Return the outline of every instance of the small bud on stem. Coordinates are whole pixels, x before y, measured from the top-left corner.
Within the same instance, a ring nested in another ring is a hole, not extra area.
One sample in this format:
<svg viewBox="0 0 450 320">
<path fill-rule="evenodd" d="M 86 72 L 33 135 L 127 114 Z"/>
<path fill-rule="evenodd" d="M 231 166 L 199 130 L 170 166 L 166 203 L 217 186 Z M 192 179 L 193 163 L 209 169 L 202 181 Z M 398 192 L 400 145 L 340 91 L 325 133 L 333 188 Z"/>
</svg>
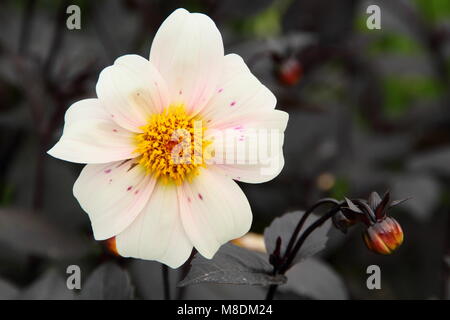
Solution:
<svg viewBox="0 0 450 320">
<path fill-rule="evenodd" d="M 402 244 L 404 237 L 402 229 L 399 223 L 394 219 L 387 216 L 388 209 L 401 203 L 407 200 L 406 199 L 390 202 L 390 195 L 387 191 L 382 200 L 376 192 L 372 192 L 368 200 L 355 199 L 351 200 L 346 198 L 341 202 L 329 198 L 320 200 L 304 213 L 291 236 L 285 251 L 280 257 L 281 240 L 278 236 L 274 252 L 270 256 L 270 262 L 274 267 L 273 274 L 284 274 L 292 265 L 295 258 L 308 236 L 328 219 L 332 218 L 334 226 L 346 234 L 348 228 L 359 222 L 363 224 L 366 228 L 363 234 L 363 238 L 366 245 L 371 251 L 381 254 L 390 254 L 394 251 Z M 299 236 L 299 234 L 307 218 L 319 206 L 330 203 L 334 204 L 334 207 L 314 222 Z M 277 289 L 277 285 L 271 285 L 267 294 L 266 300 L 272 300 Z"/>
</svg>

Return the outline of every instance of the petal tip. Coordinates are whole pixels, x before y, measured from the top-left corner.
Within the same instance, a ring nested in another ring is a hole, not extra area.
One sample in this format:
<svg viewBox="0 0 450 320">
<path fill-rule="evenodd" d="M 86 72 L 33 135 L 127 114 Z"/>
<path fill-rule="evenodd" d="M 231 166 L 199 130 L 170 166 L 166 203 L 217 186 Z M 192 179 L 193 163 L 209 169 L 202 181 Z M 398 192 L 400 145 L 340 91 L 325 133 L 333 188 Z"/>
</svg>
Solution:
<svg viewBox="0 0 450 320">
<path fill-rule="evenodd" d="M 46 151 L 47 154 L 54 158 L 62 160 L 65 160 L 61 154 L 60 155 L 59 148 L 59 142 L 57 142 L 53 147 Z"/>
</svg>

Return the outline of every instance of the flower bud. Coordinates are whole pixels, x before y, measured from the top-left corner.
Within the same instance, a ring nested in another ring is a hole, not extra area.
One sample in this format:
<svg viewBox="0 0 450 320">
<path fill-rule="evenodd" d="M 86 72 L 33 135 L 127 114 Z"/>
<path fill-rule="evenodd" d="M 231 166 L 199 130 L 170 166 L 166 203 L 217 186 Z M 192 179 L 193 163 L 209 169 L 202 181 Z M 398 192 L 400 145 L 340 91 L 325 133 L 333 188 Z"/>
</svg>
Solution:
<svg viewBox="0 0 450 320">
<path fill-rule="evenodd" d="M 386 255 L 390 254 L 398 248 L 402 244 L 404 237 L 402 229 L 398 222 L 394 218 L 387 217 L 382 220 L 375 223 L 367 228 L 367 229 L 363 234 L 363 238 L 365 243 L 369 250 L 373 251 L 377 253 Z"/>
<path fill-rule="evenodd" d="M 293 58 L 289 58 L 288 60 L 282 61 L 279 67 L 278 74 L 278 78 L 280 82 L 284 85 L 289 86 L 293 86 L 298 83 L 303 73 L 303 69 L 299 61 Z"/>
</svg>

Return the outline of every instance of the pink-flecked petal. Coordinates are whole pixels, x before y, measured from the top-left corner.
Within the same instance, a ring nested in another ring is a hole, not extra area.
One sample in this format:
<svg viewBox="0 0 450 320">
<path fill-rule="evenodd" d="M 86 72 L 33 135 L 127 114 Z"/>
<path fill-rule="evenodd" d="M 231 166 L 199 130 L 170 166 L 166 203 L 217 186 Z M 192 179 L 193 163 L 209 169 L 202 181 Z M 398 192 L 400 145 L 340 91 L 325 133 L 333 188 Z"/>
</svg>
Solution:
<svg viewBox="0 0 450 320">
<path fill-rule="evenodd" d="M 282 149 L 284 138 L 284 132 L 287 125 L 288 116 L 286 112 L 274 109 L 276 105 L 276 99 L 272 92 L 259 81 L 250 71 L 241 57 L 235 54 L 225 55 L 225 67 L 219 87 L 211 100 L 201 113 L 207 123 L 208 130 L 207 135 L 215 136 L 213 148 L 215 148 L 215 158 L 219 159 L 218 168 L 226 175 L 235 180 L 250 183 L 261 183 L 271 180 L 279 174 L 284 165 L 284 159 Z M 267 146 L 264 150 L 262 143 L 265 139 Z M 240 157 L 244 162 L 237 162 Z M 233 138 L 229 139 L 231 131 Z"/>
<path fill-rule="evenodd" d="M 242 236 L 250 230 L 252 219 L 251 208 L 245 195 L 236 183 L 231 179 L 220 174 L 212 168 L 208 168 L 203 170 L 191 183 L 185 183 L 178 188 L 178 192 L 180 207 L 180 213 L 184 229 L 191 242 L 201 255 L 209 259 L 213 257 L 221 245 L 231 240 Z"/>
<path fill-rule="evenodd" d="M 159 73 L 149 60 L 137 55 L 125 55 L 115 60 L 114 65 L 105 68 L 100 74 L 96 88 L 97 94 L 99 99 L 109 113 L 111 118 L 121 126 L 133 132 L 141 132 L 140 127 L 146 124 L 151 114 L 160 113 L 169 103 L 169 94 L 166 83 Z"/>
<path fill-rule="evenodd" d="M 75 182 L 73 190 L 75 197 L 84 211 L 87 212 L 90 218 L 94 234 L 95 240 L 104 240 L 115 236 L 127 228 L 135 219 L 145 206 L 155 186 L 155 180 L 145 173 L 144 169 L 138 165 L 134 165 L 133 160 L 120 161 L 107 164 L 89 164 L 84 167 L 79 177 Z"/>
<path fill-rule="evenodd" d="M 176 186 L 168 184 L 158 183 L 155 188 L 146 206 L 131 225 L 116 237 L 116 243 L 119 254 L 125 257 L 130 257 L 148 260 L 155 260 L 163 263 L 173 268 L 177 268 L 183 264 L 191 254 L 192 249 L 192 245 L 190 241 L 187 237 L 182 225 L 179 209 Z"/>
<path fill-rule="evenodd" d="M 259 113 L 255 113 L 235 119 L 227 124 L 227 127 L 220 130 L 211 129 L 206 132 L 208 140 L 214 141 L 210 148 L 214 149 L 214 157 L 208 161 L 214 165 L 225 175 L 235 180 L 248 183 L 261 183 L 269 181 L 276 177 L 281 171 L 284 165 L 283 147 L 284 137 L 284 133 L 289 116 L 286 112 L 278 110 L 272 110 Z"/>
<path fill-rule="evenodd" d="M 67 111 L 65 117 L 65 124 L 62 136 L 55 146 L 47 152 L 52 156 L 64 160 L 77 163 L 104 163 L 132 158 L 136 156 L 133 152 L 136 148 L 133 141 L 134 134 L 116 124 L 97 99 L 86 99 L 74 103 Z"/>
<path fill-rule="evenodd" d="M 241 57 L 235 54 L 227 54 L 224 59 L 224 70 L 217 89 L 205 108 L 200 113 L 208 123 L 208 128 L 223 128 L 229 126 L 231 122 L 236 122 L 236 119 L 249 116 L 256 113 L 266 112 L 274 109 L 276 104 L 276 99 L 272 92 L 259 81 L 250 71 Z"/>
<path fill-rule="evenodd" d="M 171 96 L 171 103 L 176 104 L 180 103 L 184 104 L 189 112 L 195 113 L 203 108 L 215 91 L 223 69 L 224 51 L 221 34 L 212 20 L 207 15 L 196 13 L 190 13 L 183 9 L 177 9 L 163 23 L 156 34 L 152 44 L 150 55 L 150 61 L 154 64 L 168 84 Z"/>
</svg>

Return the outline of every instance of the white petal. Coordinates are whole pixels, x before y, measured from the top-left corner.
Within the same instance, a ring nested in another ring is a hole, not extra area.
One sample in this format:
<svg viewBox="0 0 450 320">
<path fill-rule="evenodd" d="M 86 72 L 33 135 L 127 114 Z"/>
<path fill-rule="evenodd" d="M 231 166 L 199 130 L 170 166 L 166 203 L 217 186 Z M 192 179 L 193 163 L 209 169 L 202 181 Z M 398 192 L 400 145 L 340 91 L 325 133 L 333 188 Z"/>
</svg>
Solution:
<svg viewBox="0 0 450 320">
<path fill-rule="evenodd" d="M 274 157 L 269 160 L 271 164 L 263 164 L 247 165 L 243 164 L 227 165 L 219 165 L 218 168 L 223 170 L 223 174 L 229 177 L 234 180 L 247 183 L 262 183 L 267 182 L 273 179 L 279 175 L 284 166 L 284 158 L 281 152 L 281 156 L 277 158 Z"/>
<path fill-rule="evenodd" d="M 224 55 L 224 51 L 221 34 L 211 19 L 207 15 L 196 13 L 190 13 L 183 9 L 177 9 L 163 23 L 156 34 L 151 47 L 150 60 L 156 67 L 166 81 L 170 90 L 172 103 L 184 103 L 189 112 L 200 110 L 207 102 L 215 90 L 222 72 Z"/>
<path fill-rule="evenodd" d="M 288 119 L 288 113 L 278 110 L 272 110 L 259 113 L 252 114 L 247 117 L 236 118 L 234 121 L 229 123 L 232 127 L 227 127 L 220 130 L 209 130 L 205 133 L 214 136 L 214 138 L 205 138 L 214 142 L 210 148 L 214 148 L 215 158 L 208 161 L 213 164 L 218 168 L 227 176 L 239 181 L 249 183 L 261 183 L 269 181 L 276 177 L 281 171 L 284 165 L 283 147 L 284 137 L 284 131 L 286 127 Z"/>
<path fill-rule="evenodd" d="M 133 141 L 134 134 L 116 124 L 97 99 L 86 99 L 74 103 L 66 112 L 63 134 L 59 141 L 48 153 L 54 157 L 64 160 L 79 163 L 103 163 L 132 158 L 136 156 L 133 152 L 136 148 Z"/>
<path fill-rule="evenodd" d="M 154 113 L 160 113 L 164 108 L 168 106 L 169 100 L 168 90 L 165 82 L 160 74 L 148 60 L 138 55 L 125 55 L 118 58 L 113 65 L 104 69 L 100 74 L 96 89 L 98 97 L 102 103 L 116 122 L 123 127 L 135 132 L 140 132 L 139 127 L 145 125 L 150 115 Z"/>
<path fill-rule="evenodd" d="M 205 120 L 208 121 L 208 127 L 221 128 L 230 126 L 230 123 L 236 122 L 236 119 L 244 117 L 248 118 L 255 113 L 266 112 L 274 109 L 276 104 L 276 99 L 272 92 L 259 81 L 250 71 L 241 57 L 235 54 L 230 54 L 224 57 L 225 64 L 224 72 L 220 80 L 219 86 L 208 104 L 201 113 Z"/>
<path fill-rule="evenodd" d="M 115 162 L 107 164 L 90 164 L 85 166 L 75 184 L 73 189 L 74 195 L 79 202 L 83 210 L 87 212 L 90 218 L 94 234 L 95 240 L 103 240 L 117 235 L 130 225 L 145 206 L 155 185 L 155 180 L 145 173 L 144 169 L 137 165 L 133 167 L 133 160 L 119 162 Z"/>
<path fill-rule="evenodd" d="M 178 268 L 187 260 L 191 253 L 192 249 L 192 245 L 186 235 L 181 222 L 176 186 L 158 183 L 155 188 L 148 203 L 133 223 L 126 229 L 116 237 L 116 244 L 119 254 L 125 257 L 131 257 L 149 260 L 155 260 L 163 263 L 173 268 Z"/>
<path fill-rule="evenodd" d="M 251 183 L 259 183 L 269 181 L 278 175 L 284 165 L 284 159 L 282 149 L 284 138 L 284 131 L 287 125 L 288 116 L 286 112 L 275 110 L 276 98 L 269 89 L 262 84 L 250 71 L 241 57 L 235 54 L 225 55 L 225 66 L 223 75 L 216 93 L 201 113 L 207 124 L 208 129 L 207 133 L 216 137 L 214 143 L 211 147 L 215 149 L 215 156 L 219 161 L 219 168 L 228 176 L 236 180 Z M 251 134 L 256 134 L 258 140 L 250 140 Z M 265 151 L 261 144 L 264 140 L 267 146 Z M 243 149 L 236 146 L 239 144 L 244 145 Z M 245 162 L 236 162 L 240 158 Z M 232 139 L 227 139 L 231 132 Z M 267 135 L 260 133 L 265 130 Z M 231 151 L 231 157 L 227 156 Z M 227 161 L 231 158 L 232 162 Z"/>
<path fill-rule="evenodd" d="M 184 228 L 191 242 L 198 251 L 206 258 L 212 258 L 221 245 L 231 240 L 242 236 L 250 230 L 252 219 L 252 215 L 250 206 L 247 199 L 242 191 L 236 183 L 229 178 L 215 172 L 213 168 L 207 168 L 202 171 L 192 182 L 186 183 L 179 187 L 180 212 Z"/>
</svg>

